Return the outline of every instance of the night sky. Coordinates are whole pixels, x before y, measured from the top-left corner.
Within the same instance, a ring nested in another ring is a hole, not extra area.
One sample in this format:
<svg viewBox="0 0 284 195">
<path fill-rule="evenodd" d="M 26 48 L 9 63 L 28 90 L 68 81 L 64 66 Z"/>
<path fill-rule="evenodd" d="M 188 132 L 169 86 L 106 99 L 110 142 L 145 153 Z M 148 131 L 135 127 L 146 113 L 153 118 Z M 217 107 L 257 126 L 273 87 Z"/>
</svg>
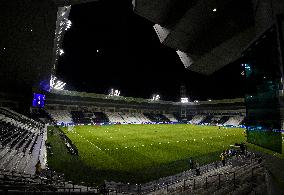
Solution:
<svg viewBox="0 0 284 195">
<path fill-rule="evenodd" d="M 185 85 L 187 89 L 187 94 L 191 100 L 221 99 L 226 98 L 234 98 L 243 96 L 243 85 L 241 79 L 241 74 L 240 62 L 233 63 L 209 76 L 204 76 L 185 69 L 174 49 L 169 48 L 161 44 L 153 28 L 153 23 L 139 16 L 133 12 L 131 1 L 117 1 L 105 0 L 101 1 L 72 6 L 69 18 L 72 22 L 72 26 L 65 34 L 63 45 L 64 55 L 60 57 L 57 70 L 57 76 L 67 83 L 66 89 L 71 90 L 92 92 L 103 94 L 107 94 L 110 88 L 116 88 L 120 90 L 122 96 L 150 98 L 153 93 L 159 93 L 162 100 L 180 101 L 180 86 Z"/>
</svg>

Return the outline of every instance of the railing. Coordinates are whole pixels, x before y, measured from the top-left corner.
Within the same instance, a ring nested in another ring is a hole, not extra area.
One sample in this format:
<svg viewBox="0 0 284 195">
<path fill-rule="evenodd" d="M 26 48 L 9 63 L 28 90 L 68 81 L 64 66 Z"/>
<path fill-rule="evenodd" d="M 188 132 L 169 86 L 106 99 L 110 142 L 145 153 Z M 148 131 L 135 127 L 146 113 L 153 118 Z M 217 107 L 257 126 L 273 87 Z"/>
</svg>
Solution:
<svg viewBox="0 0 284 195">
<path fill-rule="evenodd" d="M 143 193 L 139 192 L 137 193 L 140 194 L 146 194 L 151 192 L 155 192 L 159 190 L 165 190 L 167 194 L 168 193 L 173 193 L 177 192 L 179 194 L 184 192 L 188 192 L 188 190 L 192 190 L 192 191 L 200 189 L 203 190 L 207 190 L 210 188 L 214 188 L 214 191 L 219 190 L 220 190 L 223 185 L 223 188 L 225 183 L 227 187 L 228 186 L 232 185 L 232 187 L 234 191 L 237 187 L 237 180 L 236 175 L 238 174 L 237 170 L 232 172 L 220 173 L 218 174 L 206 176 L 205 178 L 193 178 L 185 179 L 181 181 L 178 181 L 176 185 L 174 184 L 168 184 L 164 186 L 158 185 L 157 184 L 157 188 L 156 188 L 151 191 Z M 253 182 L 254 176 L 254 170 L 260 167 L 261 166 L 257 166 L 255 167 L 249 168 L 251 171 L 251 175 L 249 181 L 249 182 Z M 241 175 L 243 175 L 249 173 L 249 171 L 246 172 Z"/>
<path fill-rule="evenodd" d="M 252 183 L 255 175 L 255 170 L 260 167 L 254 157 L 249 159 L 251 160 L 241 166 L 236 166 L 237 169 L 233 171 L 225 171 L 232 166 L 224 166 L 223 173 L 212 174 L 206 176 L 205 174 L 212 170 L 220 171 L 223 168 L 216 162 L 200 167 L 200 176 L 196 176 L 193 169 L 186 172 L 184 172 L 179 176 L 177 175 L 161 179 L 147 184 L 126 185 L 122 184 L 101 189 L 94 185 L 87 185 L 83 182 L 81 182 L 81 187 L 75 184 L 71 181 L 66 182 L 63 178 L 57 175 L 58 177 L 54 176 L 52 171 L 50 177 L 40 177 L 29 174 L 19 173 L 15 171 L 9 172 L 2 169 L 0 171 L 0 191 L 6 191 L 13 190 L 16 184 L 26 185 L 26 187 L 18 185 L 21 190 L 48 191 L 73 192 L 94 192 L 96 193 L 102 190 L 109 194 L 121 194 L 119 193 L 128 194 L 126 193 L 135 194 L 139 194 L 156 193 L 162 191 L 169 193 L 185 193 L 191 190 L 205 190 L 214 188 L 215 190 L 219 190 L 225 184 L 235 189 L 238 186 L 240 178 L 247 178 Z M 228 164 L 234 162 L 232 161 L 238 159 L 229 159 Z M 220 168 L 218 170 L 214 168 Z"/>
<path fill-rule="evenodd" d="M 200 167 L 200 176 L 196 176 L 194 169 L 172 176 L 166 177 L 167 178 L 162 178 L 158 180 L 144 184 L 132 184 L 134 185 L 126 184 L 120 184 L 113 182 L 107 182 L 108 190 L 109 192 L 122 193 L 126 193 L 143 194 L 152 193 L 165 190 L 166 192 L 175 191 L 172 190 L 178 186 L 184 189 L 188 189 L 189 188 L 194 189 L 202 187 L 202 188 L 206 189 L 214 183 L 220 188 L 223 183 L 225 179 L 231 183 L 236 187 L 236 175 L 238 175 L 237 171 L 220 170 L 224 172 L 224 173 L 213 174 L 204 177 L 204 173 L 205 174 L 210 171 L 215 170 L 219 171 L 222 167 L 220 162 L 216 162 Z M 250 168 L 249 165 L 255 165 L 255 161 L 252 157 L 249 162 L 246 158 L 247 163 L 253 163 L 247 165 L 243 167 L 236 166 L 236 168 Z M 227 163 L 231 163 L 231 165 L 233 161 L 239 161 L 239 159 L 228 159 Z M 229 166 L 225 166 L 226 169 L 231 168 Z M 220 168 L 218 170 L 215 168 Z"/>
</svg>

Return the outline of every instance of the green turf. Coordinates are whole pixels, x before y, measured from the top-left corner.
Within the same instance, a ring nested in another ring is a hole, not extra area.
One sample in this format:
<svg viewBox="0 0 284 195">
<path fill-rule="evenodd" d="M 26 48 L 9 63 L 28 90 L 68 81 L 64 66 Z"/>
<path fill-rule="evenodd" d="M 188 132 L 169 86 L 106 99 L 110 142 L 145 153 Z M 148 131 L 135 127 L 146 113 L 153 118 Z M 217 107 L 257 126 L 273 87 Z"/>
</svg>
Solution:
<svg viewBox="0 0 284 195">
<path fill-rule="evenodd" d="M 79 152 L 79 158 L 69 155 L 63 143 L 57 135 L 57 130 L 48 130 L 48 141 L 52 146 L 53 155 L 48 154 L 48 162 L 49 166 L 60 172 L 64 172 L 65 176 L 69 179 L 77 181 L 94 182 L 100 182 L 104 180 L 109 180 L 134 183 L 141 183 L 177 173 L 188 169 L 188 161 L 189 157 L 193 157 L 193 159 L 201 164 L 219 160 L 219 154 L 231 144 L 244 142 L 243 129 L 237 128 L 226 128 L 218 129 L 218 127 L 212 126 L 174 125 L 114 125 L 110 126 L 76 126 L 73 131 L 69 131 L 65 128 L 61 128 L 77 147 Z"/>
</svg>

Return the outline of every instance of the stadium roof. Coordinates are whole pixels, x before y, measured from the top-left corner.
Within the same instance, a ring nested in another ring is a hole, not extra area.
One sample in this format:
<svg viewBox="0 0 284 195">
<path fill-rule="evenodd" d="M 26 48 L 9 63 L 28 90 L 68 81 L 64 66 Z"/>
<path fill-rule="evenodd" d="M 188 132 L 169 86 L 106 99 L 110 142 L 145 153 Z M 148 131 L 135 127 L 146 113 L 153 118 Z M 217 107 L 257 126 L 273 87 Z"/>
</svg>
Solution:
<svg viewBox="0 0 284 195">
<path fill-rule="evenodd" d="M 160 100 L 158 101 L 153 101 L 152 99 L 136 98 L 132 97 L 116 96 L 111 96 L 103 94 L 90 93 L 74 91 L 62 90 L 57 90 L 53 89 L 52 91 L 51 89 L 51 94 L 56 94 L 61 95 L 74 97 L 91 98 L 101 99 L 105 100 L 107 99 L 114 100 L 118 100 L 128 102 L 144 103 L 159 104 L 164 104 L 183 105 L 206 105 L 223 104 L 227 104 L 244 103 L 244 98 L 226 99 L 216 100 L 191 102 L 185 103 L 169 101 Z"/>
<path fill-rule="evenodd" d="M 135 0 L 133 3 L 135 12 L 157 24 L 155 28 L 159 34 L 161 42 L 165 45 L 175 49 L 186 67 L 190 70 L 204 74 L 210 74 L 240 57 L 243 49 L 247 47 L 251 40 L 258 34 L 273 23 L 273 16 L 284 11 L 280 1 L 275 1 L 270 5 L 267 0 L 262 1 L 242 0 L 214 0 L 210 1 L 206 0 L 197 1 L 177 0 Z M 0 43 L 0 59 L 1 69 L 0 78 L 6 77 L 6 82 L 11 83 L 33 85 L 43 82 L 47 83 L 56 63 L 56 52 L 57 46 L 55 33 L 57 30 L 56 22 L 60 21 L 57 12 L 65 6 L 95 1 L 93 0 L 62 0 L 36 1 L 27 0 L 29 1 L 1 1 L 0 6 L 0 29 L 6 29 L 0 31 L 1 40 Z M 7 86 L 1 85 L 2 88 Z"/>
<path fill-rule="evenodd" d="M 78 4 L 91 2 L 95 1 L 99 1 L 97 0 L 52 0 L 54 1 L 56 5 L 61 7 L 62 6 L 66 6 Z"/>
<path fill-rule="evenodd" d="M 216 0 L 210 1 L 206 0 L 196 1 L 153 0 L 155 1 L 136 0 L 135 7 L 135 12 L 157 24 L 154 27 L 162 44 L 177 50 L 180 57 L 186 68 L 196 72 L 208 75 L 228 64 L 240 58 L 242 51 L 254 37 L 254 23 L 253 6 L 251 0 Z"/>
</svg>

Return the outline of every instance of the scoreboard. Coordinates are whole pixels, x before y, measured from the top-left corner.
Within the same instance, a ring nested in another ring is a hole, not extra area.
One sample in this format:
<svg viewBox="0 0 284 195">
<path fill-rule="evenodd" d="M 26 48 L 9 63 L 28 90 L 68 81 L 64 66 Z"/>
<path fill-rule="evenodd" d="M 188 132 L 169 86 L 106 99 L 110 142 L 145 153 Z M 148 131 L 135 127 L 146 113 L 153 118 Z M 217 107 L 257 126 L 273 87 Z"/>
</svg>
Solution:
<svg viewBox="0 0 284 195">
<path fill-rule="evenodd" d="M 43 108 L 45 104 L 45 95 L 41 94 L 34 93 L 33 102 L 32 101 L 32 106 L 35 107 Z"/>
</svg>

